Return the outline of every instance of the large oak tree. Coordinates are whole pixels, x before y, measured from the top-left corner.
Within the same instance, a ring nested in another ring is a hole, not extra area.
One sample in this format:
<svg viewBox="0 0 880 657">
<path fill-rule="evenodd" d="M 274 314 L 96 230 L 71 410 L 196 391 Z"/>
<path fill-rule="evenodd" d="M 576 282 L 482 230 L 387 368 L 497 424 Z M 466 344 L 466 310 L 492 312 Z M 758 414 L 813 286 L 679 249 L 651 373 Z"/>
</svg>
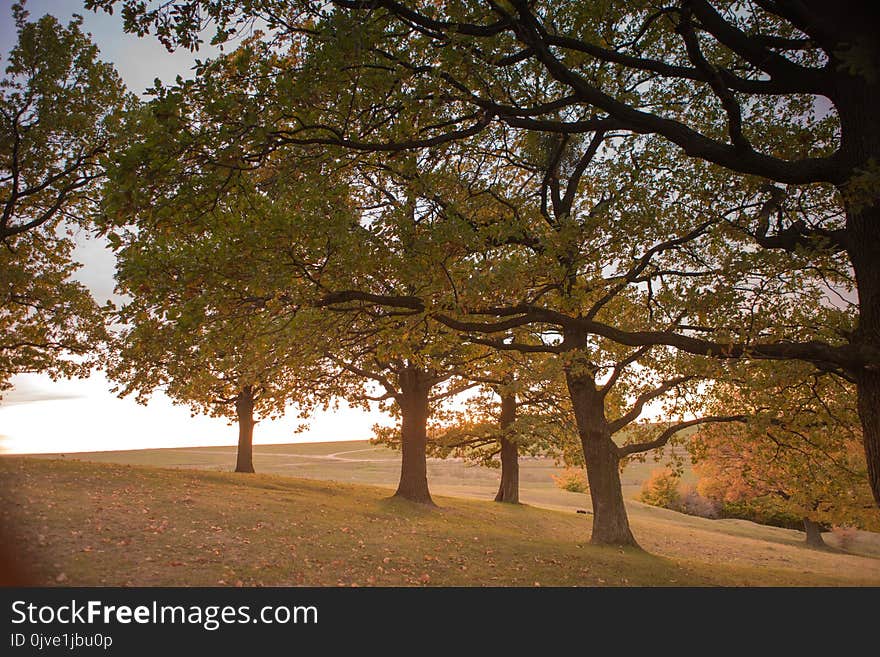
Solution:
<svg viewBox="0 0 880 657">
<path fill-rule="evenodd" d="M 127 299 L 115 315 L 119 324 L 108 372 L 122 395 L 136 393 L 138 401 L 146 402 L 156 390 L 162 390 L 176 403 L 188 405 L 193 411 L 231 419 L 239 424 L 236 472 L 253 472 L 253 434 L 255 424 L 261 419 L 281 416 L 296 401 L 304 412 L 314 405 L 322 373 L 317 363 L 322 353 L 316 349 L 323 339 L 320 325 L 296 307 L 297 286 L 292 275 L 284 292 L 291 301 L 279 307 L 264 290 L 268 239 L 287 244 L 286 255 L 295 261 L 298 213 L 277 195 L 269 208 L 262 196 L 239 185 L 223 205 L 184 230 L 167 231 L 143 222 L 136 231 L 117 227 L 112 234 L 117 257 L 117 290 Z M 274 247 L 270 257 L 281 261 L 283 255 Z M 254 226 L 263 227 L 259 239 L 254 239 Z M 295 187 L 288 181 L 287 192 Z"/>
</svg>

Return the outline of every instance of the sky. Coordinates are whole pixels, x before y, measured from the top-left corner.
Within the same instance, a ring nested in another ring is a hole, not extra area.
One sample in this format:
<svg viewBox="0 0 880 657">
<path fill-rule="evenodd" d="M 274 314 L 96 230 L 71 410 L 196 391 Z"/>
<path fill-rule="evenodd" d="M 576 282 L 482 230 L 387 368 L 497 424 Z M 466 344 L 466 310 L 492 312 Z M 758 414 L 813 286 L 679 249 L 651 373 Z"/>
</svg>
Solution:
<svg viewBox="0 0 880 657">
<path fill-rule="evenodd" d="M 119 399 L 111 391 L 112 384 L 98 371 L 87 379 L 53 381 L 40 373 L 13 377 L 14 390 L 5 392 L 0 403 L 0 453 L 58 453 L 167 447 L 236 444 L 237 429 L 225 420 L 201 416 L 191 417 L 188 407 L 174 405 L 162 394 L 156 394 L 147 406 L 138 405 L 132 398 Z M 79 0 L 28 0 L 25 5 L 32 21 L 49 12 L 66 24 L 74 13 L 84 16 L 84 31 L 89 32 L 100 49 L 102 59 L 113 63 L 130 91 L 140 94 L 151 85 L 156 77 L 171 84 L 178 75 L 190 77 L 195 57 L 203 59 L 218 51 L 208 47 L 195 54 L 185 51 L 170 53 L 152 37 L 139 38 L 123 33 L 120 17 L 86 11 Z M 348 408 L 344 403 L 338 411 L 318 412 L 305 431 L 293 433 L 302 422 L 293 411 L 279 420 L 261 422 L 255 427 L 254 442 L 258 444 L 306 441 L 352 440 L 370 438 L 374 423 L 389 424 L 389 419 L 380 413 Z M 75 257 L 83 266 L 75 277 L 88 286 L 100 304 L 113 297 L 114 258 L 102 243 L 81 232 L 77 238 L 78 246 Z M 12 0 L 0 0 L 0 66 L 5 67 L 6 56 L 17 40 L 11 12 Z"/>
</svg>

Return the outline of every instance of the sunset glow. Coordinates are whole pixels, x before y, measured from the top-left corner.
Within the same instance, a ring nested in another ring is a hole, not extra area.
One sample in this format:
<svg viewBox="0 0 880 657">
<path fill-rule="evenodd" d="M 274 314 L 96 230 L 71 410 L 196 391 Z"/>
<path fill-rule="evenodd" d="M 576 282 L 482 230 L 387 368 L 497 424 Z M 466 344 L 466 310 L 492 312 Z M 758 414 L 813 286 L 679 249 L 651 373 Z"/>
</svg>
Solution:
<svg viewBox="0 0 880 657">
<path fill-rule="evenodd" d="M 0 453 L 57 453 L 157 448 L 183 446 L 236 445 L 238 429 L 223 419 L 191 415 L 187 408 L 173 404 L 163 395 L 157 395 L 147 406 L 139 405 L 132 399 L 119 399 L 109 392 L 111 385 L 102 375 L 97 374 L 86 380 L 53 382 L 46 377 L 31 375 L 17 377 L 18 390 L 8 395 L 0 410 Z M 378 412 L 370 413 L 341 404 L 339 409 L 317 413 L 304 432 L 294 433 L 302 422 L 293 411 L 281 419 L 257 423 L 254 434 L 254 444 L 351 440 L 369 439 L 374 423 L 388 423 L 389 419 Z"/>
</svg>

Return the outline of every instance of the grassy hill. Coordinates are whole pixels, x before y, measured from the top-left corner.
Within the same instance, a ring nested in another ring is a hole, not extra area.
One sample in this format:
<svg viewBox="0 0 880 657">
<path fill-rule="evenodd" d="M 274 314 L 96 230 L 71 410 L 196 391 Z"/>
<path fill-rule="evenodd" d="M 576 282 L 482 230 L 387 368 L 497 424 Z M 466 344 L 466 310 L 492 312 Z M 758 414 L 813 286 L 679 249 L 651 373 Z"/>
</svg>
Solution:
<svg viewBox="0 0 880 657">
<path fill-rule="evenodd" d="M 221 448 L 104 453 L 63 458 L 0 457 L 0 520 L 25 560 L 33 583 L 73 585 L 521 585 L 880 585 L 880 558 L 871 555 L 876 536 L 865 534 L 849 548 L 865 554 L 818 551 L 803 546 L 801 533 L 739 521 L 709 521 L 629 502 L 633 531 L 646 552 L 595 547 L 587 544 L 590 519 L 574 509 L 589 508 L 586 496 L 557 490 L 548 476 L 555 466 L 543 460 L 524 461 L 523 506 L 513 507 L 490 502 L 497 473 L 454 463 L 432 463 L 431 482 L 441 508 L 433 510 L 387 498 L 397 470 L 396 454 L 360 442 L 258 447 L 257 469 L 298 474 L 298 479 L 279 474 L 238 475 L 215 470 L 228 467 L 231 449 Z"/>
<path fill-rule="evenodd" d="M 254 445 L 254 464 L 257 472 L 263 474 L 280 474 L 304 478 L 395 487 L 399 476 L 400 453 L 382 446 L 371 445 L 368 441 L 339 441 L 335 442 Z M 64 458 L 96 462 L 223 471 L 230 471 L 235 465 L 235 446 L 210 446 L 60 454 L 35 455 L 39 458 Z M 455 459 L 428 459 L 428 477 L 431 490 L 445 494 L 491 499 L 497 490 L 501 471 L 470 465 Z M 552 476 L 563 471 L 552 459 L 524 457 L 520 459 L 520 481 L 525 503 L 566 509 L 590 503 L 587 497 L 561 491 L 555 486 Z M 628 465 L 621 476 L 624 495 L 627 499 L 636 499 L 644 481 L 658 465 L 650 460 L 646 463 L 633 462 Z M 684 479 L 693 478 L 687 471 Z"/>
</svg>

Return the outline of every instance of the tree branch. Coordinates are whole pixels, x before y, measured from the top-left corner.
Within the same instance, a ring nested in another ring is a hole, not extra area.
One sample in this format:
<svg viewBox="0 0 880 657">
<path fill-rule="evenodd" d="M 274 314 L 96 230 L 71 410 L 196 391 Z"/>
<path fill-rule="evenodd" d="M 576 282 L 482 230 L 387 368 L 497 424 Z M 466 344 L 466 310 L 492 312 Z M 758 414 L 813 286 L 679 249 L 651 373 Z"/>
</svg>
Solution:
<svg viewBox="0 0 880 657">
<path fill-rule="evenodd" d="M 697 378 L 696 376 L 687 376 L 677 377 L 664 382 L 656 388 L 646 392 L 638 396 L 630 410 L 616 420 L 609 422 L 609 427 L 612 435 L 638 418 L 646 404 L 682 384 Z"/>
<path fill-rule="evenodd" d="M 617 453 L 619 458 L 623 458 L 629 455 L 651 450 L 665 446 L 672 437 L 677 433 L 687 428 L 701 424 L 719 422 L 747 422 L 747 416 L 741 415 L 734 415 L 730 416 L 708 416 L 678 423 L 664 430 L 655 440 L 627 445 L 621 446 L 617 448 Z"/>
</svg>

